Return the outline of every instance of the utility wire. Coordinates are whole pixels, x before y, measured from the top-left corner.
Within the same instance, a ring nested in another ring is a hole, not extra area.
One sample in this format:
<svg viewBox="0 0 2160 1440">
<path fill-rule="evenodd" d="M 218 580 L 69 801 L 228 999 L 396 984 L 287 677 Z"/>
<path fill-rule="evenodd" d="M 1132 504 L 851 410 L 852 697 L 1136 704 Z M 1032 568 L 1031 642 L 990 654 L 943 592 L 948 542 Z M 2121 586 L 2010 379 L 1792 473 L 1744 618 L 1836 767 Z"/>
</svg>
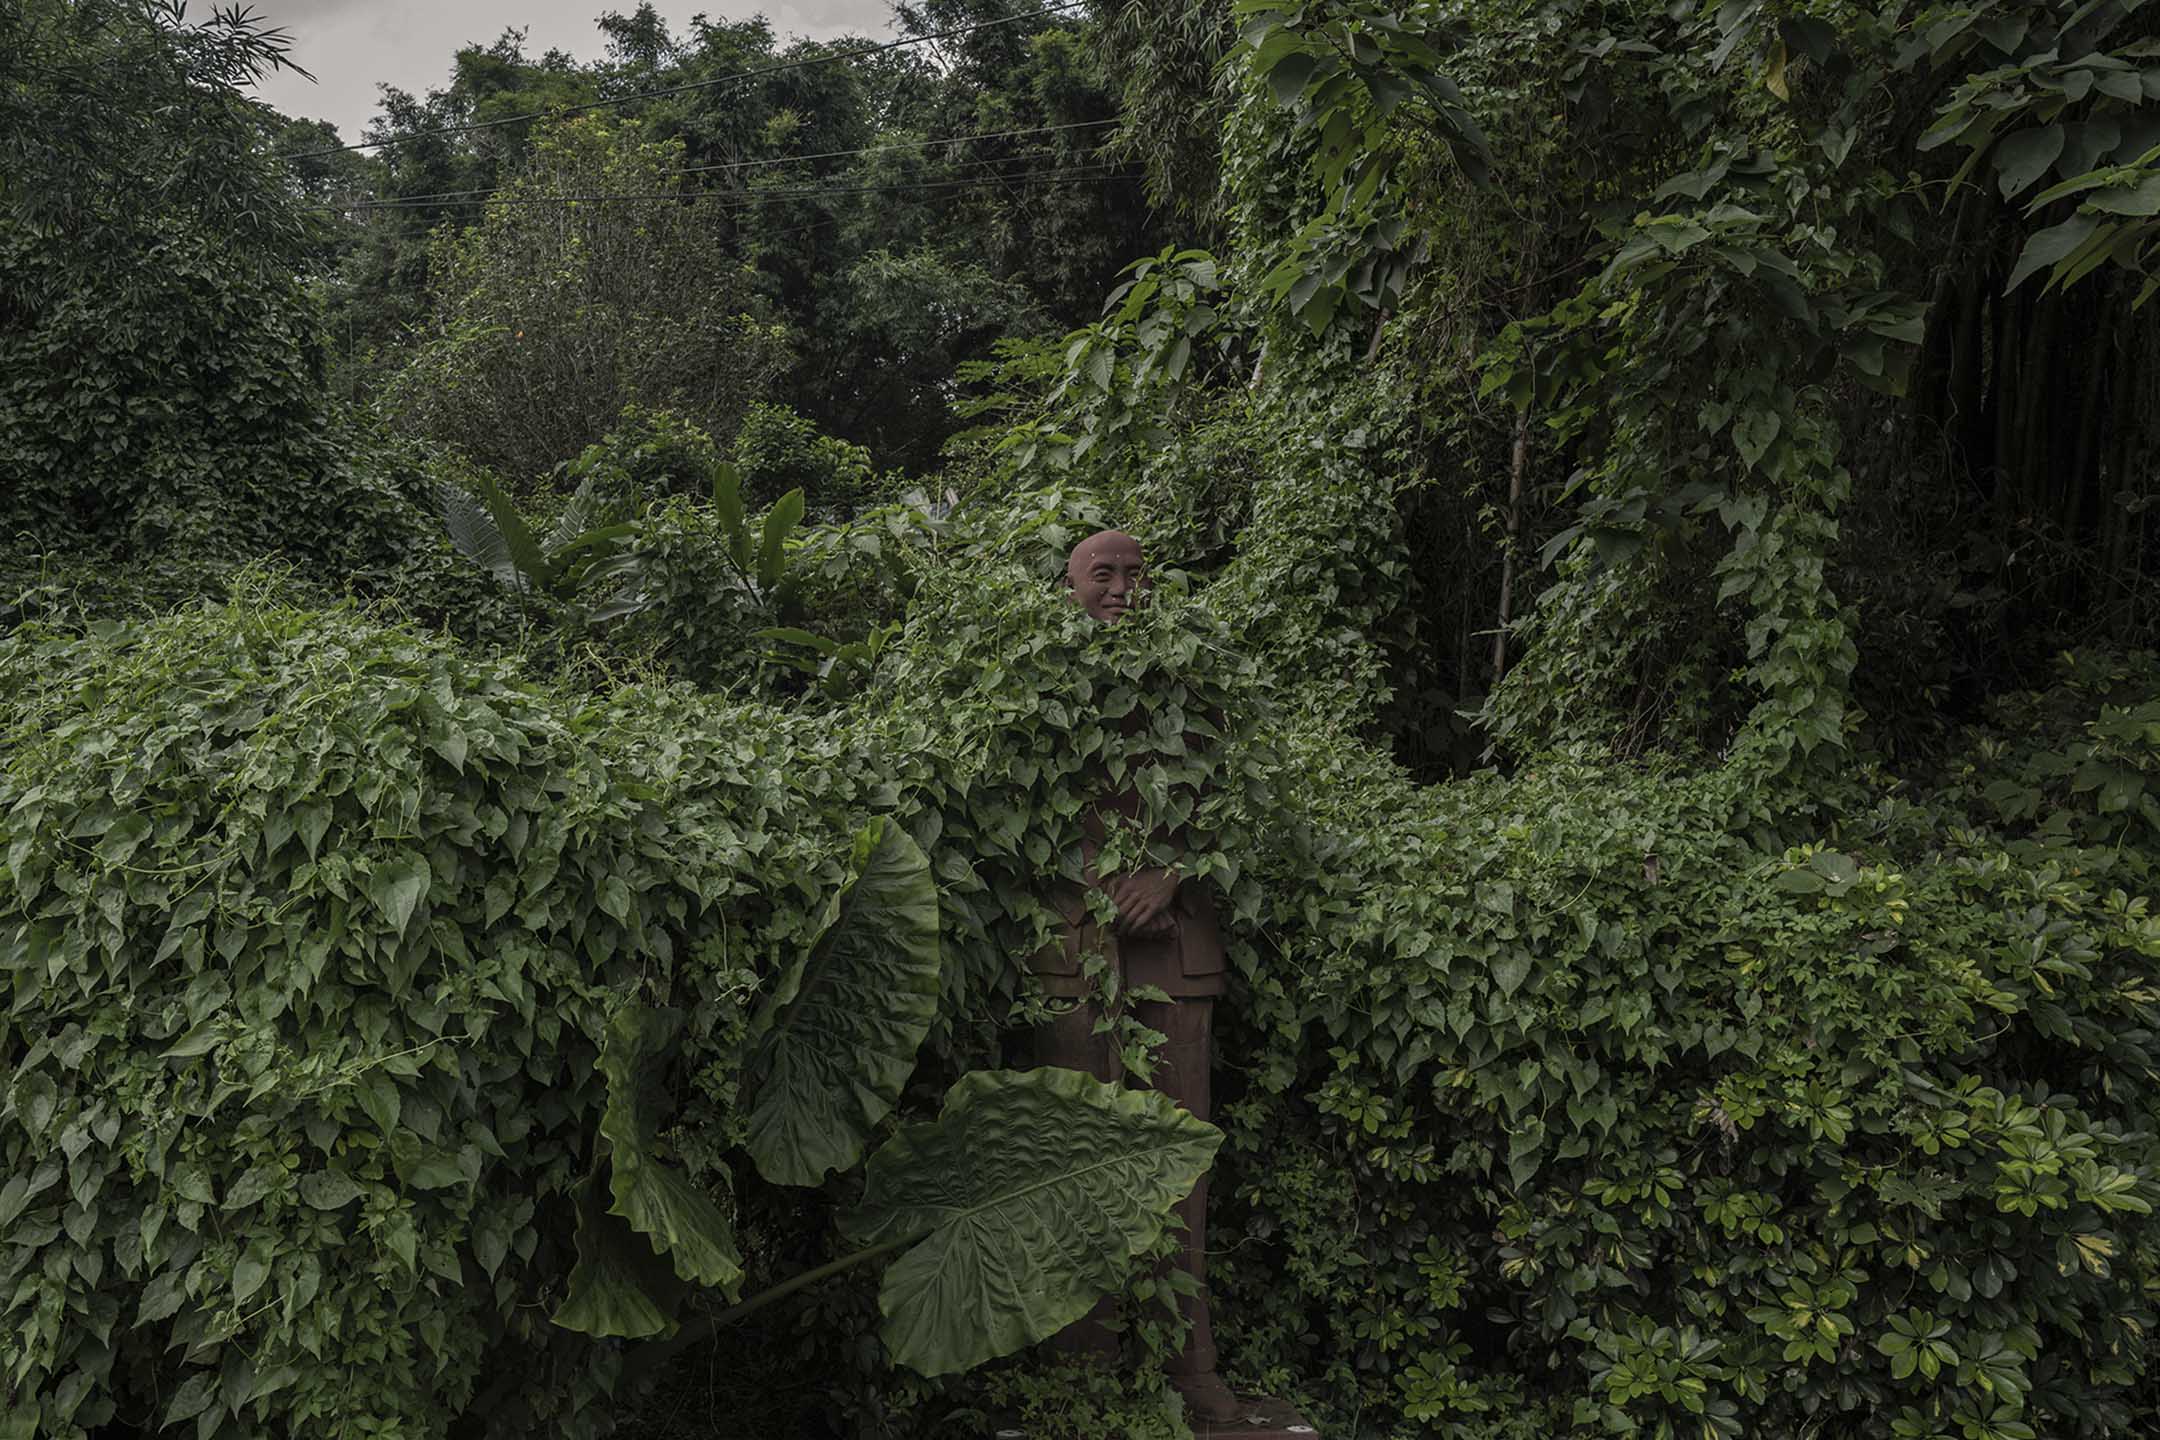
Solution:
<svg viewBox="0 0 2160 1440">
<path fill-rule="evenodd" d="M 947 190 L 993 183 L 1064 182 L 1121 178 L 1131 173 L 1121 166 L 1105 165 L 1016 175 L 991 174 L 968 179 L 857 187 L 809 187 L 761 191 L 599 192 L 557 195 L 517 196 L 496 195 L 466 200 L 422 200 L 415 198 L 342 204 L 325 203 L 302 206 L 306 210 L 352 213 L 414 209 L 482 207 L 493 205 L 529 205 L 631 202 L 728 202 L 723 209 L 746 209 L 774 200 L 818 199 L 830 196 Z"/>
<path fill-rule="evenodd" d="M 949 147 L 973 141 L 1039 134 L 1118 124 L 1118 120 L 1110 119 L 953 137 L 929 141 L 914 141 L 803 155 L 665 169 L 656 173 L 671 175 L 684 175 L 738 170 L 915 148 Z M 495 194 L 500 187 L 478 187 L 455 191 L 392 196 L 387 199 L 403 202 L 429 202 Z M 951 162 L 963 166 L 979 166 L 1004 163 L 1019 157 L 1001 156 Z"/>
<path fill-rule="evenodd" d="M 1016 137 L 1114 125 L 1120 122 L 1114 118 L 949 137 L 931 140 L 897 142 L 853 149 L 685 167 L 664 172 L 674 174 L 691 174 L 715 171 L 728 171 L 917 148 L 949 147 L 976 141 Z"/>
<path fill-rule="evenodd" d="M 440 127 L 382 140 L 360 142 L 286 155 L 287 162 L 355 151 L 381 148 L 416 140 L 469 133 L 552 117 L 565 117 L 595 110 L 684 93 L 845 60 L 853 60 L 1080 8 L 1088 0 L 1058 0 L 1039 8 L 992 20 L 878 44 L 737 72 L 723 76 L 562 107 L 553 107 L 487 121 Z"/>
</svg>

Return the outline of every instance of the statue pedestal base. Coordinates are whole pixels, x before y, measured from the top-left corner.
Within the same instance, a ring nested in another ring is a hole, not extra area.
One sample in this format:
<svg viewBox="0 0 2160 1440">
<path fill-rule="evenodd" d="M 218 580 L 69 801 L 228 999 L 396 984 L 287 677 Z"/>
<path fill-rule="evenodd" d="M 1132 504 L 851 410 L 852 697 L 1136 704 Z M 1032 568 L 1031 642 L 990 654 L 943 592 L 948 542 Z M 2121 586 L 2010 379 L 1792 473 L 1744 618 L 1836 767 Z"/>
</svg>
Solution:
<svg viewBox="0 0 2160 1440">
<path fill-rule="evenodd" d="M 1245 1414 L 1235 1421 L 1219 1422 L 1194 1421 L 1192 1427 L 1196 1440 L 1312 1440 L 1318 1433 L 1315 1427 L 1287 1402 L 1263 1397 L 1244 1400 Z"/>
</svg>

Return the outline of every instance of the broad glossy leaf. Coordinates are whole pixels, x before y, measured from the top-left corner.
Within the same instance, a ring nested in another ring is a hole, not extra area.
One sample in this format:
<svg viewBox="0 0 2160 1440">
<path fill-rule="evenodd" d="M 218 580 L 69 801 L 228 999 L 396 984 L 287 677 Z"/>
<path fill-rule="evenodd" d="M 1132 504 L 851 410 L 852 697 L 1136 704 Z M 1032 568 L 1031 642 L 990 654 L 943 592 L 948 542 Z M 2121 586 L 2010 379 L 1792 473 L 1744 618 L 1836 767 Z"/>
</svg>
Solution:
<svg viewBox="0 0 2160 1440">
<path fill-rule="evenodd" d="M 2071 255 L 2089 239 L 2100 223 L 2096 216 L 2076 215 L 2061 223 L 2031 236 L 2005 287 L 2005 294 L 2013 291 L 2038 269 L 2054 265 Z"/>
<path fill-rule="evenodd" d="M 759 1079 L 747 1126 L 749 1148 L 761 1174 L 776 1183 L 811 1185 L 857 1162 L 876 1127 L 888 1116 L 914 1066 L 916 1053 L 935 1015 L 941 964 L 937 894 L 924 853 L 898 824 L 880 818 L 861 832 L 855 842 L 851 880 L 830 900 L 825 923 L 809 950 L 786 969 L 751 1031 L 763 1040 L 750 1068 Z"/>
<path fill-rule="evenodd" d="M 265 1283 L 270 1273 L 272 1253 L 271 1242 L 265 1237 L 258 1237 L 240 1257 L 236 1263 L 233 1279 L 233 1296 L 236 1303 L 245 1304 Z"/>
<path fill-rule="evenodd" d="M 864 1202 L 842 1222 L 851 1238 L 867 1246 L 923 1236 L 887 1269 L 881 1288 L 882 1336 L 895 1361 L 928 1376 L 956 1372 L 1045 1339 L 1081 1316 L 1122 1278 L 1133 1256 L 1162 1233 L 1169 1214 L 1211 1164 L 1221 1133 L 1157 1094 L 1108 1086 L 1076 1071 L 973 1072 L 951 1087 L 938 1120 L 907 1126 L 870 1157 Z"/>
<path fill-rule="evenodd" d="M 722 532 L 722 536 L 738 568 L 746 571 L 751 563 L 750 540 L 746 524 L 740 470 L 730 462 L 720 461 L 713 464 L 713 501 Z"/>
<path fill-rule="evenodd" d="M 178 1388 L 166 1411 L 162 1425 L 167 1428 L 193 1418 L 207 1410 L 216 1398 L 218 1375 L 212 1371 L 197 1371 Z"/>
<path fill-rule="evenodd" d="M 2085 203 L 2093 209 L 2110 214 L 2142 218 L 2160 214 L 2160 174 L 2151 174 L 2134 187 L 2102 190 L 2090 195 Z"/>
<path fill-rule="evenodd" d="M 685 1176 L 659 1162 L 654 1151 L 660 1120 L 661 1067 L 682 1021 L 680 1012 L 633 1005 L 614 1016 L 599 1068 L 607 1080 L 607 1100 L 599 1128 L 609 1147 L 611 1214 L 622 1218 L 660 1254 L 670 1256 L 674 1270 L 683 1280 L 730 1287 L 742 1274 L 729 1223 L 712 1200 Z"/>
<path fill-rule="evenodd" d="M 2061 126 L 2048 125 L 2021 130 L 2003 139 L 1996 148 L 1995 161 L 2001 193 L 2005 200 L 2014 199 L 2034 184 L 2063 153 L 2067 137 Z"/>
<path fill-rule="evenodd" d="M 302 1176 L 298 1186 L 302 1199 L 311 1207 L 322 1210 L 338 1210 L 360 1196 L 364 1189 L 352 1177 L 341 1171 L 326 1170 L 313 1172 Z"/>
<path fill-rule="evenodd" d="M 1293 104 L 1302 94 L 1317 65 L 1316 57 L 1300 52 L 1291 52 L 1283 55 L 1266 74 L 1276 101 L 1285 106 Z"/>
<path fill-rule="evenodd" d="M 52 1076 L 39 1071 L 32 1071 L 15 1082 L 15 1114 L 22 1117 L 22 1128 L 32 1136 L 43 1136 L 46 1127 L 52 1124 L 52 1114 L 60 1104 L 60 1089 L 52 1083 Z"/>
<path fill-rule="evenodd" d="M 2055 174 L 2068 181 L 2091 171 L 2124 142 L 2124 131 L 2118 119 L 2102 117 L 2082 122 L 2069 122 L 2061 125 L 2066 137 L 2064 152 L 2056 163 Z"/>
</svg>

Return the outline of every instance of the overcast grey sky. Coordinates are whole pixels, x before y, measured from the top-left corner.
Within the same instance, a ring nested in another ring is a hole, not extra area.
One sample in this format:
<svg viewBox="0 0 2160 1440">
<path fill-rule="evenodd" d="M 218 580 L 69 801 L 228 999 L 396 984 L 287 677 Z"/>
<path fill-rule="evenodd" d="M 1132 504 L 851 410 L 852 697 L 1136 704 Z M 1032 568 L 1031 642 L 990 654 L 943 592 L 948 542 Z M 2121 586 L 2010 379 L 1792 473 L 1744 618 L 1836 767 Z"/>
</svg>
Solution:
<svg viewBox="0 0 2160 1440">
<path fill-rule="evenodd" d="M 291 58 L 316 77 L 312 83 L 288 71 L 277 72 L 259 87 L 261 97 L 287 115 L 330 120 L 348 143 L 360 140 L 366 123 L 377 111 L 378 85 L 386 82 L 418 95 L 448 82 L 454 50 L 468 43 L 491 43 L 507 26 L 527 29 L 526 52 L 536 56 L 557 47 L 586 60 L 600 57 L 606 48 L 594 22 L 605 11 L 632 12 L 638 0 L 253 0 L 252 9 L 293 36 Z M 884 37 L 892 34 L 889 0 L 659 0 L 657 7 L 679 34 L 694 13 L 737 18 L 763 13 L 779 37 L 823 39 L 847 33 Z"/>
</svg>

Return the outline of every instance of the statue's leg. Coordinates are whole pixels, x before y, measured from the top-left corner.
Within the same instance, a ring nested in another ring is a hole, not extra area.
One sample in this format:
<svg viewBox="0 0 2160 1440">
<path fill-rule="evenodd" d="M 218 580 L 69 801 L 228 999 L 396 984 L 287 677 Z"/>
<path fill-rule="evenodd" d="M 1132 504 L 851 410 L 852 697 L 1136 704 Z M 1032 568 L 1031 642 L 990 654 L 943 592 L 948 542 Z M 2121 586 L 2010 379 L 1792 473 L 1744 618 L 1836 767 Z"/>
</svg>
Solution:
<svg viewBox="0 0 2160 1440">
<path fill-rule="evenodd" d="M 1102 1009 L 1092 998 L 1069 1003 L 1071 1007 L 1035 1030 L 1035 1059 L 1037 1066 L 1080 1070 L 1105 1083 L 1117 1083 L 1122 1077 L 1122 1066 L 1111 1036 L 1093 1033 Z M 1065 1356 L 1115 1363 L 1120 1351 L 1119 1335 L 1111 1328 L 1113 1302 L 1106 1296 L 1089 1313 L 1054 1336 L 1048 1344 Z"/>
<path fill-rule="evenodd" d="M 1212 1016 L 1214 998 L 1203 996 L 1177 999 L 1169 1002 L 1142 1002 L 1137 1008 L 1137 1019 L 1167 1037 L 1151 1084 L 1201 1121 L 1211 1119 Z M 1191 1324 L 1184 1351 L 1166 1367 L 1173 1377 L 1212 1376 L 1218 1362 L 1205 1290 L 1206 1215 L 1208 1179 L 1204 1172 L 1192 1191 L 1176 1208 L 1184 1225 L 1181 1263 L 1201 1288 L 1195 1295 L 1181 1297 L 1181 1310 Z"/>
</svg>

